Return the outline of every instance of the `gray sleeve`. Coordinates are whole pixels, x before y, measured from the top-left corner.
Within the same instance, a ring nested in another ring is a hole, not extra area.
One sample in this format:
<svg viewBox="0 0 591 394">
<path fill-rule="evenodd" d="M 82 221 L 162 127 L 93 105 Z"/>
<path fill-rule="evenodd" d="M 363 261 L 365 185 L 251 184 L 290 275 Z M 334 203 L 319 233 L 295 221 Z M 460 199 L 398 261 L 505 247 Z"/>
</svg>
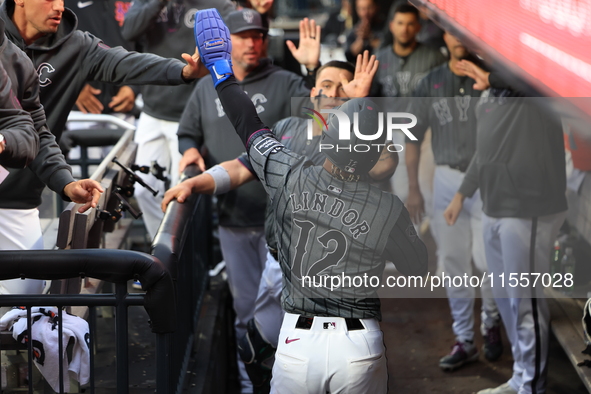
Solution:
<svg viewBox="0 0 591 394">
<path fill-rule="evenodd" d="M 0 155 L 0 165 L 13 168 L 23 168 L 29 164 L 36 156 L 39 148 L 39 138 L 35 129 L 33 121 L 31 117 L 23 108 L 13 92 L 11 82 L 1 62 L 0 65 L 0 133 L 4 137 L 5 147 L 4 151 Z"/>
<path fill-rule="evenodd" d="M 93 61 L 83 61 L 81 66 L 87 69 L 82 74 L 87 75 L 87 79 L 111 83 L 118 85 L 141 85 L 145 84 L 162 85 L 179 85 L 188 82 L 182 79 L 182 70 L 185 65 L 180 60 L 164 58 L 153 54 L 130 52 L 121 47 L 108 47 L 99 39 L 86 32 L 75 31 L 82 43 L 81 47 L 86 49 L 86 54 L 82 57 Z"/>
<path fill-rule="evenodd" d="M 268 195 L 272 197 L 276 194 L 276 190 L 283 185 L 285 176 L 297 162 L 301 161 L 303 157 L 290 151 L 282 144 L 281 144 L 269 130 L 264 130 L 254 134 L 251 138 L 248 145 L 248 151 L 250 162 L 254 172 L 261 181 Z"/>
<path fill-rule="evenodd" d="M 466 174 L 460 187 L 458 191 L 461 194 L 466 197 L 472 197 L 476 191 L 479 187 L 478 157 L 478 151 L 476 151 L 466 171 Z"/>
<path fill-rule="evenodd" d="M 121 29 L 121 33 L 124 39 L 131 41 L 137 41 L 150 27 L 156 20 L 161 10 L 166 7 L 167 1 L 159 0 L 134 0 L 131 7 L 126 14 L 124 19 L 124 23 Z"/>
<path fill-rule="evenodd" d="M 426 246 L 417 234 L 408 212 L 405 207 L 403 208 L 389 237 L 386 247 L 382 256 L 385 260 L 393 262 L 397 270 L 404 275 L 417 275 L 422 276 L 427 273 L 428 263 L 428 255 Z"/>
<path fill-rule="evenodd" d="M 4 151 L 0 155 L 0 165 L 13 168 L 24 168 L 34 159 L 37 154 L 39 146 L 39 140 L 30 115 L 25 111 L 17 109 L 10 109 L 0 108 L 0 133 L 4 137 L 5 147 Z"/>
<path fill-rule="evenodd" d="M 412 97 L 408 98 L 409 105 L 408 112 L 409 112 L 417 117 L 417 125 L 412 128 L 412 134 L 417 137 L 417 141 L 411 141 L 407 135 L 405 139 L 406 143 L 412 143 L 421 144 L 424 138 L 425 133 L 429 126 L 429 115 L 430 105 L 432 101 L 427 87 L 428 83 L 427 79 L 423 78 L 417 87 L 413 92 Z"/>
</svg>

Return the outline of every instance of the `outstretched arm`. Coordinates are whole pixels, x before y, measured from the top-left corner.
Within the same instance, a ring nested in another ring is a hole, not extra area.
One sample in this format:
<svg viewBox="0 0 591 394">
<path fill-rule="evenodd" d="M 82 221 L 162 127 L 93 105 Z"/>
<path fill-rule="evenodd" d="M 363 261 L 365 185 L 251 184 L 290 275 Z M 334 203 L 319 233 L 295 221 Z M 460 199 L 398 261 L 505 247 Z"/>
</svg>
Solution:
<svg viewBox="0 0 591 394">
<path fill-rule="evenodd" d="M 161 205 L 163 213 L 171 201 L 175 199 L 182 204 L 192 193 L 201 194 L 221 194 L 229 190 L 233 190 L 242 185 L 256 179 L 254 175 L 237 159 L 224 162 L 204 173 L 184 181 L 170 189 L 166 192 Z M 228 185 L 224 185 L 226 180 L 230 181 Z M 219 176 L 224 179 L 218 182 Z M 226 172 L 227 176 L 222 172 Z M 216 169 L 215 167 L 222 167 Z"/>
<path fill-rule="evenodd" d="M 231 47 L 230 34 L 228 29 L 215 9 L 198 11 L 196 18 L 195 31 L 196 40 L 202 62 L 210 72 L 219 98 L 227 116 L 247 150 L 254 171 L 269 195 L 274 195 L 275 189 L 279 187 L 284 180 L 284 176 L 289 170 L 294 162 L 301 160 L 301 156 L 289 152 L 275 137 L 269 129 L 260 119 L 253 103 L 237 83 L 231 67 Z"/>
</svg>

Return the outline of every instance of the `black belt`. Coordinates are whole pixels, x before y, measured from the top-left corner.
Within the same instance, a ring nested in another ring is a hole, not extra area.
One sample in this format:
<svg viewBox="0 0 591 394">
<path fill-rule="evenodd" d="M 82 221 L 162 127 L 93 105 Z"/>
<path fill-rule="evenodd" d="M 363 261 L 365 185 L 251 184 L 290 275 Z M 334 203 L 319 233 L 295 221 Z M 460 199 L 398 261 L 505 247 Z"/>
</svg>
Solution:
<svg viewBox="0 0 591 394">
<path fill-rule="evenodd" d="M 464 173 L 467 169 L 469 165 L 469 161 L 468 163 L 461 163 L 452 165 L 448 165 L 448 167 L 452 168 Z"/>
<path fill-rule="evenodd" d="M 278 261 L 278 253 L 277 249 L 269 247 L 268 248 L 269 252 L 276 261 Z"/>
<path fill-rule="evenodd" d="M 360 319 L 354 318 L 345 318 L 346 326 L 349 331 L 356 330 L 361 330 L 365 329 Z M 295 328 L 307 330 L 311 329 L 314 318 L 310 317 L 300 316 L 296 324 Z"/>
</svg>

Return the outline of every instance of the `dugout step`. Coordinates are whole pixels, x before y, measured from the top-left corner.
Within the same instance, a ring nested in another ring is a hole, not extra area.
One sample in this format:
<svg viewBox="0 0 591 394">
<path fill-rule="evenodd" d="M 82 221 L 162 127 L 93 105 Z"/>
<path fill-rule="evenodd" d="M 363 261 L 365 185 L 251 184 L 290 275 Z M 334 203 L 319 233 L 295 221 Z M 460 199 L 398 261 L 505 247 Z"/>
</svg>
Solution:
<svg viewBox="0 0 591 394">
<path fill-rule="evenodd" d="M 591 393 L 591 368 L 583 366 L 577 366 L 578 363 L 583 362 L 590 359 L 591 357 L 581 353 L 586 347 L 581 319 L 583 315 L 583 309 L 586 299 L 571 298 L 553 289 L 546 289 L 546 293 L 551 296 L 548 300 L 549 307 L 551 312 L 551 328 L 552 332 L 559 342 L 587 390 Z"/>
</svg>

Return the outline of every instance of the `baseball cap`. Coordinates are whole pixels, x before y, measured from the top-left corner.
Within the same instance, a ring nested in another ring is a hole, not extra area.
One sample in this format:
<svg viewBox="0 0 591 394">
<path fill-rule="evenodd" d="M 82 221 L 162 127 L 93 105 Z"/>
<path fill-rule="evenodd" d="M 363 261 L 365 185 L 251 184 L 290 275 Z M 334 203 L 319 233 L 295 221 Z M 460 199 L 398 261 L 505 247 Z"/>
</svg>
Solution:
<svg viewBox="0 0 591 394">
<path fill-rule="evenodd" d="M 264 33 L 267 33 L 268 29 L 263 26 L 262 19 L 261 15 L 257 12 L 251 9 L 246 8 L 236 11 L 232 12 L 226 16 L 225 23 L 229 29 L 231 34 L 234 34 L 249 30 L 258 30 Z"/>
</svg>

